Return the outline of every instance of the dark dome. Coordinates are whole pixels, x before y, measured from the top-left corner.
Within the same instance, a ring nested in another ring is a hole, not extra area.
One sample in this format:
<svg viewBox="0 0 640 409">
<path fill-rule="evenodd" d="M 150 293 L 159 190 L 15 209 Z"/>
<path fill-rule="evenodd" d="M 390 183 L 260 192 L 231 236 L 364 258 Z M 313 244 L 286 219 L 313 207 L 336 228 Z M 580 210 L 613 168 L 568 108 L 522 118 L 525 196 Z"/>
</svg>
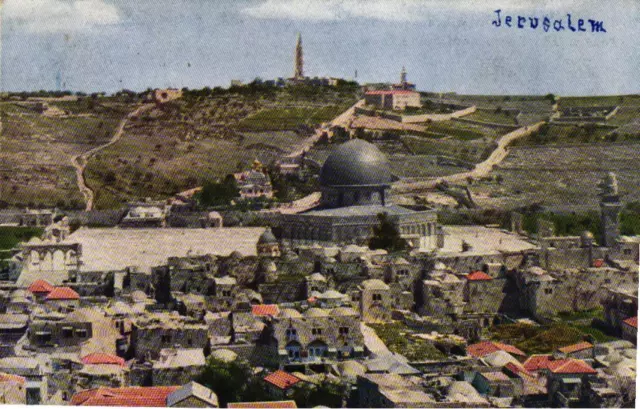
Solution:
<svg viewBox="0 0 640 409">
<path fill-rule="evenodd" d="M 370 143 L 360 139 L 355 139 L 341 145 L 334 150 L 325 162 L 320 173 L 320 184 L 324 186 L 347 186 L 370 185 L 384 185 L 392 183 L 392 176 L 389 162 L 385 156 L 377 147 Z"/>
</svg>

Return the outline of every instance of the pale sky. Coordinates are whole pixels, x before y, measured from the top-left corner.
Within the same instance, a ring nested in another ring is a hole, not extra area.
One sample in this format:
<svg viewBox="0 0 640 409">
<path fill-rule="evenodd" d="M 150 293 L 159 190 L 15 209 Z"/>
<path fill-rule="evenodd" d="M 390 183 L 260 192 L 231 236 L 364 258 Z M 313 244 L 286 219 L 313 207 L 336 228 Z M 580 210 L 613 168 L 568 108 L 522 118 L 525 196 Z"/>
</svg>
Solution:
<svg viewBox="0 0 640 409">
<path fill-rule="evenodd" d="M 267 79 L 292 76 L 296 33 L 302 32 L 306 75 L 353 78 L 357 69 L 359 82 L 396 81 L 403 64 L 420 90 L 486 94 L 542 94 L 581 95 L 640 93 L 640 1 L 636 0 L 510 0 L 236 0 L 5 0 L 2 10 L 1 87 L 8 91 L 56 89 L 59 81 L 64 89 L 89 92 L 128 89 L 143 90 L 149 87 L 180 87 L 228 86 L 231 79 L 249 81 L 256 77 Z M 607 33 L 532 30 L 491 26 L 497 8 L 505 15 L 561 19 L 566 23 L 568 12 L 576 22 L 578 18 L 602 20 Z"/>
</svg>

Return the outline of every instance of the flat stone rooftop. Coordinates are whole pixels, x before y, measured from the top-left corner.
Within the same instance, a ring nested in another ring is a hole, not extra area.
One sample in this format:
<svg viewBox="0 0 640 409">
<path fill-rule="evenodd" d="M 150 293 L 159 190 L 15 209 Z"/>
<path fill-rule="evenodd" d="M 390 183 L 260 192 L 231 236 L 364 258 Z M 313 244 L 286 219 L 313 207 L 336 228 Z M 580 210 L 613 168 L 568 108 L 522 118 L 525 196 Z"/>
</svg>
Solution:
<svg viewBox="0 0 640 409">
<path fill-rule="evenodd" d="M 234 251 L 238 251 L 244 256 L 257 255 L 256 245 L 260 236 L 266 228 L 260 227 L 226 228 L 192 229 L 182 228 L 80 228 L 66 239 L 64 243 L 80 243 L 82 247 L 82 271 L 98 271 L 121 270 L 129 266 L 136 266 L 142 269 L 165 264 L 170 256 L 202 255 L 209 254 L 220 256 L 227 256 Z"/>
<path fill-rule="evenodd" d="M 436 254 L 445 256 L 459 254 L 471 255 L 478 254 L 503 253 L 519 252 L 539 248 L 536 245 L 530 242 L 524 237 L 515 233 L 508 232 L 500 229 L 481 226 L 450 226 L 442 226 L 445 234 L 444 247 L 438 250 Z M 462 243 L 463 241 L 471 245 L 471 249 L 466 252 L 462 253 Z"/>
</svg>

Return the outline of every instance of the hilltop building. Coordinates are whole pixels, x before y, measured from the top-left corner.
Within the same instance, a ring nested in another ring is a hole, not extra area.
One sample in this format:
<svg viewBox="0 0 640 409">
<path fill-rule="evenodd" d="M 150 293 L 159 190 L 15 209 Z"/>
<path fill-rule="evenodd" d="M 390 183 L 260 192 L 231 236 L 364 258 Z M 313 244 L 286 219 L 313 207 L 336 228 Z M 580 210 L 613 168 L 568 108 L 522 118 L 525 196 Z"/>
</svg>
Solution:
<svg viewBox="0 0 640 409">
<path fill-rule="evenodd" d="M 418 108 L 421 106 L 419 93 L 411 90 L 395 89 L 393 90 L 381 90 L 367 91 L 365 94 L 365 98 L 366 104 L 382 109 L 395 110 L 404 110 L 408 107 L 414 107 Z"/>
<path fill-rule="evenodd" d="M 415 91 L 416 89 L 416 85 L 407 81 L 407 72 L 405 67 L 403 65 L 400 75 L 400 82 L 397 84 L 393 84 L 392 87 L 393 90 L 408 90 Z"/>
<path fill-rule="evenodd" d="M 299 80 L 304 78 L 304 63 L 302 43 L 301 35 L 299 32 L 298 36 L 295 53 L 294 79 Z"/>
</svg>

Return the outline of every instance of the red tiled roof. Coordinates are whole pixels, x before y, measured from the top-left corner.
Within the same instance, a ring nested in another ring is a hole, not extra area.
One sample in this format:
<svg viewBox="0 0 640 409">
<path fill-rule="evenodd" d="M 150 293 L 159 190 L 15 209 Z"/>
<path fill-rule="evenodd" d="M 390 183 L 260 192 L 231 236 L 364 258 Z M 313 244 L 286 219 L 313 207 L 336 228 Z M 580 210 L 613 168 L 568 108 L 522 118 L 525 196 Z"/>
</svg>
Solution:
<svg viewBox="0 0 640 409">
<path fill-rule="evenodd" d="M 374 90 L 372 91 L 368 91 L 367 90 L 366 95 L 384 95 L 403 94 L 412 94 L 417 93 L 416 91 L 406 90 Z"/>
<path fill-rule="evenodd" d="M 106 364 L 125 366 L 125 360 L 120 357 L 108 354 L 102 353 L 92 353 L 82 358 L 82 362 L 85 364 L 95 364 L 93 365 Z"/>
<path fill-rule="evenodd" d="M 534 372 L 548 367 L 548 363 L 554 358 L 550 355 L 533 355 L 524 362 L 524 366 L 526 370 Z"/>
<path fill-rule="evenodd" d="M 638 317 L 636 316 L 637 317 L 632 317 L 624 320 L 623 323 L 624 323 L 632 327 L 637 329 L 638 327 Z"/>
<path fill-rule="evenodd" d="M 49 293 L 54 290 L 54 286 L 53 286 L 46 281 L 40 279 L 35 281 L 28 287 L 28 291 L 29 291 L 34 294 L 38 294 Z"/>
<path fill-rule="evenodd" d="M 525 368 L 517 365 L 512 362 L 508 362 L 505 366 L 508 370 L 515 374 L 523 374 L 527 376 L 532 376 L 532 374 Z"/>
<path fill-rule="evenodd" d="M 69 287 L 55 287 L 46 297 L 47 300 L 75 300 L 80 298 L 79 294 L 75 291 Z"/>
<path fill-rule="evenodd" d="M 77 406 L 119 406 L 142 407 L 166 407 L 166 402 L 168 395 L 180 388 L 180 386 L 166 386 L 162 387 L 134 387 L 112 388 L 100 388 L 83 391 L 75 394 L 71 400 L 71 404 Z"/>
<path fill-rule="evenodd" d="M 282 401 L 260 402 L 244 402 L 230 403 L 226 406 L 230 409 L 249 409 L 253 408 L 258 409 L 297 409 L 296 401 L 291 400 L 286 401 Z"/>
<path fill-rule="evenodd" d="M 549 364 L 549 370 L 554 373 L 567 374 L 594 374 L 598 372 L 585 362 L 581 360 L 575 359 L 558 359 L 560 360 L 550 361 Z"/>
<path fill-rule="evenodd" d="M 566 354 L 581 351 L 588 349 L 593 348 L 592 344 L 588 342 L 581 342 L 576 344 L 570 345 L 564 347 L 558 348 L 559 351 Z"/>
<path fill-rule="evenodd" d="M 526 354 L 517 348 L 513 346 L 506 344 L 498 342 L 488 341 L 478 343 L 467 346 L 467 352 L 468 354 L 478 358 L 483 357 L 491 353 L 501 350 L 514 355 L 522 356 L 526 356 Z"/>
<path fill-rule="evenodd" d="M 279 309 L 278 305 L 274 304 L 261 304 L 259 305 L 253 305 L 252 308 L 252 314 L 256 316 L 274 316 L 278 315 L 279 311 Z"/>
<path fill-rule="evenodd" d="M 585 362 L 581 360 L 571 358 L 561 359 L 555 359 L 550 355 L 534 355 L 527 360 L 524 364 L 525 368 L 530 371 L 538 371 L 544 369 L 549 369 L 552 373 L 571 374 L 593 374 L 597 373 L 594 369 Z"/>
<path fill-rule="evenodd" d="M 287 389 L 292 386 L 301 381 L 300 379 L 293 375 L 281 370 L 277 370 L 264 378 L 264 382 L 265 381 L 281 389 Z"/>
<path fill-rule="evenodd" d="M 11 382 L 19 383 L 20 384 L 24 384 L 25 382 L 26 381 L 24 377 L 16 375 L 4 373 L 0 373 L 0 383 Z"/>
<path fill-rule="evenodd" d="M 604 264 L 604 260 L 602 259 L 597 259 L 593 260 L 593 267 L 599 268 L 603 266 Z"/>
<path fill-rule="evenodd" d="M 470 281 L 485 281 L 492 280 L 493 278 L 485 273 L 481 271 L 474 271 L 466 276 L 466 278 Z"/>
</svg>

